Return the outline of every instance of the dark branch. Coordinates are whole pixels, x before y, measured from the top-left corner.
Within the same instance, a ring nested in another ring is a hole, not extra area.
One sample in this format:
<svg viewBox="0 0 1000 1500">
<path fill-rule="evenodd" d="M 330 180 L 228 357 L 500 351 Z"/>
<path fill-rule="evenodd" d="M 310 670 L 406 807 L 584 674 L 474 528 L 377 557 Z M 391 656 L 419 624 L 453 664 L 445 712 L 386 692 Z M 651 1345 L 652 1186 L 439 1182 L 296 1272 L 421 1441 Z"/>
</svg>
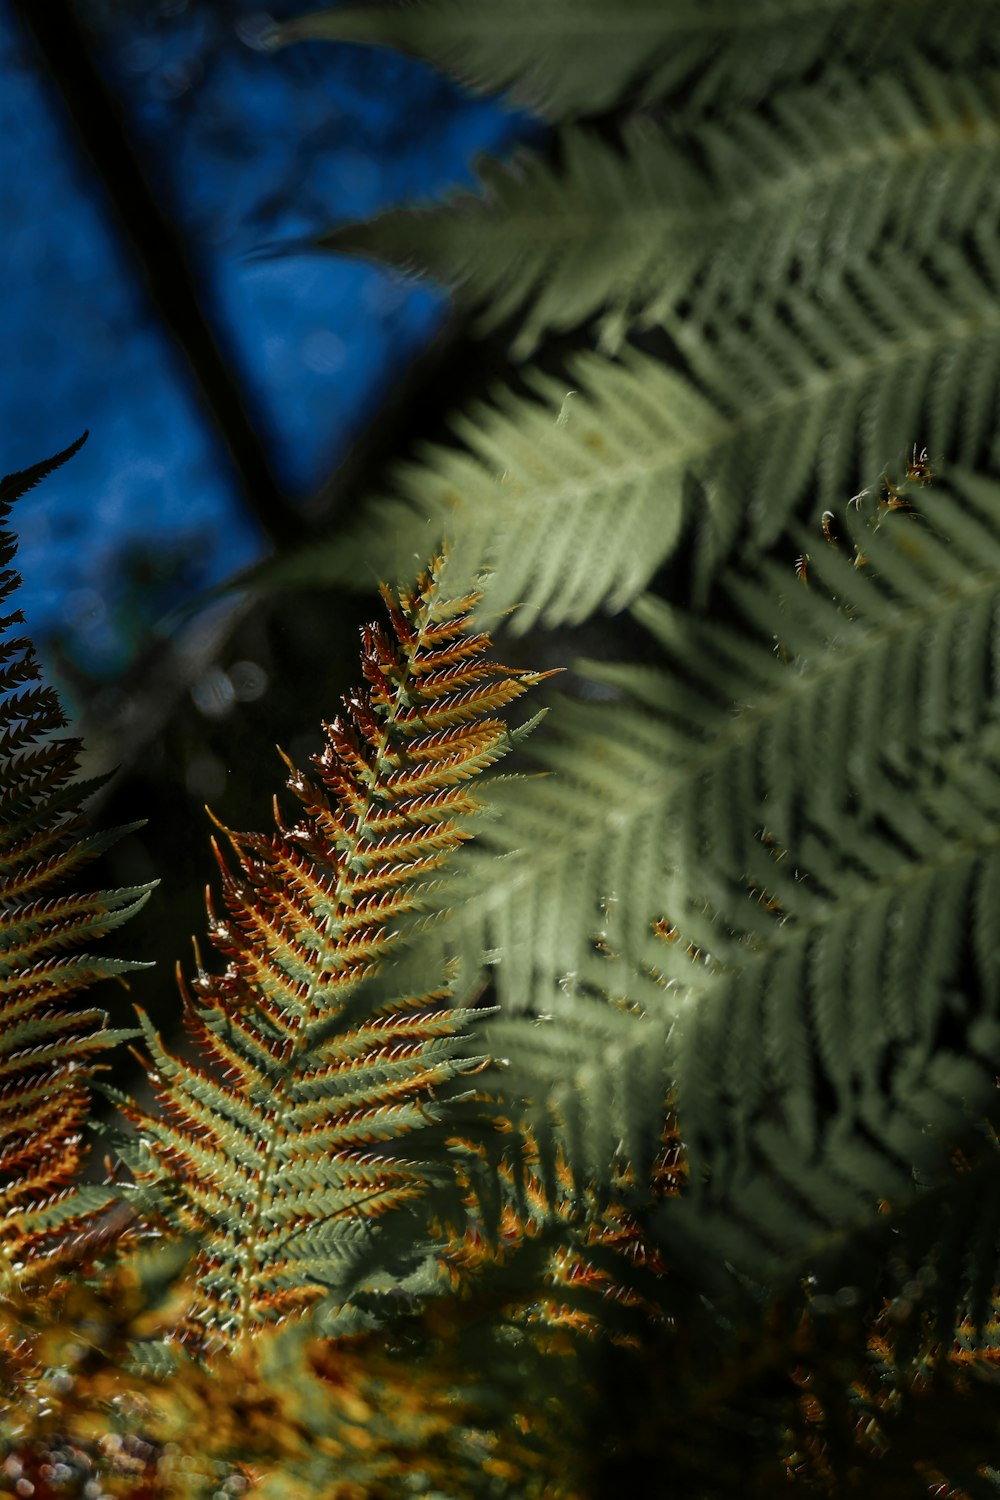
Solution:
<svg viewBox="0 0 1000 1500">
<path fill-rule="evenodd" d="M 187 360 L 201 398 L 237 469 L 246 503 L 273 544 L 281 548 L 303 539 L 304 524 L 283 498 L 262 443 L 245 409 L 241 392 L 202 307 L 198 277 L 180 234 L 159 206 L 129 140 L 121 109 L 106 85 L 92 57 L 90 39 L 67 0 L 12 0 L 12 8 L 32 37 L 46 69 L 65 103 L 78 139 L 100 177 L 124 233 L 140 262 L 145 286 L 166 327 Z"/>
</svg>

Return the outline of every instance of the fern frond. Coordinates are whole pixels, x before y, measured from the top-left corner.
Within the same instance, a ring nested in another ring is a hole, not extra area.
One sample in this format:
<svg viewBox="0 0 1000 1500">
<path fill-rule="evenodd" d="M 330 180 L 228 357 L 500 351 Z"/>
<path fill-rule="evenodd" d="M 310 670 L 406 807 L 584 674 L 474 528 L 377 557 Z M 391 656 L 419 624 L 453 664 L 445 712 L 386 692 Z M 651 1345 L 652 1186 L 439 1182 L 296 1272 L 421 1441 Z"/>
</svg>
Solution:
<svg viewBox="0 0 1000 1500">
<path fill-rule="evenodd" d="M 533 369 L 523 375 L 531 397 L 498 390 L 493 405 L 475 407 L 452 425 L 464 448 L 430 448 L 420 462 L 396 470 L 395 497 L 374 502 L 335 547 L 317 549 L 260 570 L 265 583 L 351 582 L 405 563 L 429 528 L 449 530 L 460 561 L 487 559 L 493 571 L 487 600 L 491 613 L 513 608 L 512 629 L 580 622 L 597 609 L 618 610 L 635 598 L 675 549 L 689 522 L 698 525 L 697 582 L 701 589 L 740 542 L 754 550 L 772 545 L 806 503 L 819 511 L 837 504 L 922 432 L 935 455 L 971 467 L 988 457 L 1000 363 L 1000 258 L 983 228 L 975 255 L 943 244 L 924 267 L 901 258 L 889 268 L 867 263 L 831 304 L 789 288 L 779 307 L 764 304 L 744 318 L 701 329 L 683 322 L 671 329 L 690 371 L 687 377 L 632 349 L 615 362 L 589 353 L 570 361 L 570 385 Z"/>
<path fill-rule="evenodd" d="M 792 88 L 770 99 L 768 110 L 701 125 L 683 139 L 640 119 L 626 122 L 615 145 L 586 129 L 567 127 L 558 138 L 558 165 L 527 151 L 508 165 L 481 163 L 479 193 L 462 192 L 436 207 L 394 209 L 365 222 L 338 227 L 316 241 L 335 253 L 375 258 L 454 289 L 477 310 L 476 327 L 484 333 L 516 318 L 512 356 L 530 356 L 543 337 L 597 318 L 601 347 L 614 353 L 630 327 L 648 328 L 679 312 L 696 324 L 773 297 L 793 279 L 800 291 L 831 288 L 869 256 L 889 267 L 897 255 L 921 256 L 943 241 L 954 243 L 995 211 L 1000 161 L 1000 80 L 993 70 L 950 75 L 914 56 L 907 68 L 861 80 L 829 68 L 822 87 Z"/>
<path fill-rule="evenodd" d="M 449 596 L 440 558 L 412 592 L 383 593 L 392 626 L 363 632 L 364 688 L 346 698 L 309 775 L 292 767 L 288 784 L 301 806 L 300 820 L 270 836 L 226 833 L 231 857 L 221 859 L 224 915 L 211 917 L 210 939 L 227 964 L 221 976 L 199 970 L 184 1007 L 198 1062 L 170 1054 L 143 1018 L 161 1113 L 153 1116 L 126 1102 L 125 1111 L 140 1132 L 139 1176 L 161 1180 L 181 1227 L 205 1232 L 190 1328 L 233 1343 L 339 1286 L 355 1251 L 390 1210 L 412 1203 L 452 1173 L 444 1150 L 437 1164 L 413 1156 L 445 1141 L 439 1092 L 477 1063 L 459 1054 L 467 1012 L 450 1007 L 447 989 L 367 1008 L 357 988 L 401 938 L 407 917 L 425 904 L 446 856 L 468 836 L 461 821 L 479 805 L 467 784 L 501 757 L 523 731 L 510 732 L 497 714 L 545 676 L 489 663 L 487 635 L 468 632 L 476 595 Z"/>
<path fill-rule="evenodd" d="M 670 1270 L 725 1309 L 729 1266 L 767 1294 L 798 1296 L 805 1276 L 816 1309 L 889 1304 L 894 1327 L 907 1322 L 943 1363 L 955 1328 L 967 1343 L 984 1337 L 1000 1272 L 996 1214 L 997 1152 L 982 1123 L 998 1117 L 996 1078 L 1000 1046 L 995 925 L 1000 788 L 994 629 L 1000 572 L 998 487 L 978 477 L 957 476 L 954 493 L 926 490 L 927 465 L 915 457 L 909 468 L 920 498 L 915 519 L 905 487 L 888 482 L 847 514 L 866 564 L 820 544 L 809 590 L 777 566 L 732 581 L 746 621 L 739 633 L 648 602 L 641 610 L 684 671 L 603 669 L 602 678 L 632 689 L 649 713 L 647 754 L 659 729 L 658 767 L 674 768 L 684 734 L 705 767 L 718 738 L 730 752 L 720 786 L 694 780 L 678 796 L 673 819 L 643 829 L 661 864 L 646 867 L 621 902 L 633 915 L 657 880 L 665 907 L 690 910 L 711 958 L 684 951 L 649 1018 L 673 1027 L 669 1046 L 649 1053 L 654 1095 L 676 1081 L 676 1106 L 700 1194 L 672 1198 L 654 1217 L 655 1239 Z M 531 1127 L 551 1110 L 560 1148 L 582 1179 L 611 1173 L 629 1071 L 657 1029 L 582 992 L 577 970 L 542 1023 L 493 1022 L 490 1041 L 512 1061 L 511 1095 L 519 1084 L 532 1098 Z M 635 1085 L 647 1144 L 653 1139 L 650 1089 L 639 1073 Z M 909 1440 L 885 1410 L 896 1462 L 905 1473 Z M 575 745 L 568 761 L 571 775 L 600 762 L 601 755 Z M 634 725 L 618 722 L 616 736 L 635 753 Z M 952 1468 L 929 1440 L 920 1460 Z M 951 1157 L 959 1145 L 972 1159 L 955 1170 Z M 578 806 L 600 801 L 576 786 Z M 532 947 L 522 928 L 511 947 Z"/>
<path fill-rule="evenodd" d="M 606 1371 L 602 1385 L 603 1402 L 616 1408 L 615 1445 L 604 1474 L 612 1486 L 633 1480 L 638 1484 L 668 1463 L 672 1492 L 720 1500 L 738 1493 L 764 1500 L 777 1492 L 807 1496 L 840 1494 L 905 1499 L 922 1495 L 989 1496 L 998 1404 L 994 1355 L 963 1364 L 957 1351 L 926 1345 L 913 1351 L 899 1303 L 880 1301 L 870 1310 L 850 1284 L 837 1287 L 837 1297 L 784 1296 L 760 1306 L 736 1293 L 714 1321 L 698 1318 L 695 1282 L 684 1322 L 650 1337 L 640 1352 L 628 1351 Z M 914 1281 L 909 1295 L 919 1302 L 920 1284 Z"/>
<path fill-rule="evenodd" d="M 921 490 L 918 516 L 900 518 L 889 501 L 868 497 L 872 513 L 848 511 L 867 562 L 860 568 L 833 546 L 815 552 L 811 590 L 774 564 L 732 579 L 728 591 L 745 615 L 742 631 L 689 617 L 649 600 L 638 608 L 681 670 L 603 668 L 598 675 L 644 702 L 648 715 L 574 708 L 577 732 L 552 757 L 563 769 L 561 798 L 603 812 L 603 845 L 566 851 L 575 886 L 568 900 L 550 866 L 523 907 L 508 952 L 550 953 L 564 916 L 582 905 L 575 952 L 565 949 L 568 995 L 547 1001 L 536 978 L 536 1005 L 572 1017 L 573 1028 L 501 1023 L 500 1033 L 524 1089 L 560 1115 L 560 1141 L 583 1175 L 591 1174 L 623 1112 L 619 1094 L 640 1051 L 628 1038 L 656 1042 L 655 1024 L 600 1009 L 572 991 L 599 969 L 586 958 L 601 892 L 628 916 L 617 934 L 628 952 L 650 954 L 642 929 L 654 892 L 689 946 L 667 945 L 660 984 L 649 980 L 650 1016 L 670 1045 L 649 1054 L 654 1100 L 672 1086 L 696 1184 L 725 1204 L 719 1240 L 686 1258 L 727 1262 L 772 1283 L 776 1268 L 875 1217 L 879 1199 L 904 1204 L 914 1196 L 913 1170 L 939 1172 L 955 1140 L 995 1107 L 999 985 L 994 899 L 1000 879 L 1000 741 L 997 728 L 994 622 L 1000 597 L 1000 509 L 996 484 L 968 475 L 955 478 L 955 493 Z M 615 855 L 621 813 L 609 800 L 644 756 L 649 763 L 642 808 Z M 984 1249 L 970 1305 L 982 1308 L 1000 1268 Z M 606 745 L 578 743 L 583 724 L 610 717 Z M 598 796 L 579 773 L 604 761 L 612 771 Z M 942 1279 L 943 1316 L 955 1318 L 957 1273 Z M 549 802 L 553 829 L 555 778 L 523 789 Z M 932 1209 L 925 1221 L 941 1255 L 943 1221 Z M 670 1211 L 698 1222 L 703 1210 L 694 1198 Z M 650 1086 L 637 1071 L 636 1091 L 651 1112 Z M 549 857 L 554 839 L 542 824 L 539 852 Z M 953 1051 L 941 1039 L 958 1030 L 965 1050 Z M 987 1214 L 976 1242 L 996 1236 Z M 578 872 L 590 864 L 590 900 Z M 838 1285 L 859 1279 L 840 1264 Z M 960 1226 L 951 1253 L 969 1242 Z M 623 1069 L 613 1064 L 618 1030 Z"/>
<path fill-rule="evenodd" d="M 950 19 L 933 0 L 911 0 L 875 9 L 864 0 L 730 0 L 706 6 L 693 0 L 667 5 L 651 0 L 547 0 L 542 4 L 519 0 L 498 11 L 453 0 L 424 0 L 420 3 L 348 5 L 307 15 L 274 28 L 274 46 L 311 38 L 389 46 L 420 56 L 478 91 L 510 90 L 514 100 L 555 118 L 604 112 L 621 103 L 640 104 L 674 95 L 691 114 L 757 103 L 781 82 L 804 77 L 833 56 L 855 75 L 911 52 L 915 39 L 925 53 L 955 63 L 998 54 L 994 18 L 990 4 L 972 4 Z"/>
<path fill-rule="evenodd" d="M 5 612 L 20 579 L 11 565 L 17 548 L 11 533 L 0 533 L 0 821 L 0 1260 L 7 1286 L 45 1277 L 60 1260 L 75 1255 L 81 1230 L 110 1200 L 106 1190 L 73 1186 L 83 1154 L 82 1133 L 89 1109 L 89 1087 L 101 1054 L 124 1034 L 107 1030 L 102 1011 L 75 1006 L 78 994 L 94 981 L 144 966 L 89 953 L 90 944 L 115 928 L 143 904 L 152 886 L 88 893 L 74 888 L 81 870 L 126 829 L 98 836 L 87 833 L 82 804 L 95 785 L 76 779 L 78 741 L 57 734 L 65 723 L 54 690 L 38 685 L 41 670 L 20 611 Z M 80 449 L 86 434 L 60 454 L 0 481 L 0 521 L 8 520 L 10 505 Z"/>
<path fill-rule="evenodd" d="M 288 586 L 299 582 L 366 581 L 374 570 L 403 567 L 427 529 L 449 529 L 459 566 L 486 558 L 492 570 L 487 599 L 492 611 L 520 605 L 511 618 L 513 629 L 525 629 L 540 617 L 547 623 L 580 621 L 598 607 L 620 608 L 640 591 L 677 544 L 687 516 L 688 476 L 695 462 L 724 440 L 725 420 L 692 385 L 657 362 L 631 350 L 620 366 L 592 355 L 572 363 L 572 386 L 533 370 L 524 373 L 532 398 L 498 389 L 494 405 L 474 407 L 452 425 L 467 451 L 445 446 L 428 449 L 422 462 L 396 470 L 395 496 L 366 505 L 359 522 L 332 547 L 322 546 L 262 568 L 256 577 L 267 585 Z"/>
<path fill-rule="evenodd" d="M 878 811 L 880 778 L 919 766 L 923 753 L 940 755 L 956 735 L 984 731 L 993 713 L 995 654 L 991 626 L 1000 580 L 999 494 L 993 481 L 959 473 L 953 495 L 933 487 L 921 501 L 922 521 L 870 529 L 863 514 L 847 514 L 871 563 L 860 569 L 825 544 L 813 553 L 814 588 L 805 589 L 786 564 L 769 563 L 719 579 L 742 619 L 738 629 L 693 616 L 649 598 L 634 606 L 665 652 L 665 667 L 587 666 L 594 678 L 632 697 L 635 705 L 559 702 L 531 755 L 551 775 L 495 788 L 491 800 L 500 813 L 462 857 L 463 894 L 446 927 L 421 939 L 428 956 L 454 949 L 475 969 L 483 952 L 502 950 L 495 981 L 505 1010 L 548 1009 L 563 977 L 581 972 L 610 898 L 621 933 L 613 945 L 658 967 L 674 950 L 649 955 L 648 921 L 667 913 L 705 960 L 721 944 L 720 928 L 705 912 L 741 903 L 734 927 L 750 922 L 741 876 L 767 887 L 760 870 L 762 826 L 793 850 L 806 830 L 804 808 L 828 830 L 842 809 Z M 687 985 L 689 960 L 678 950 L 677 984 Z"/>
<path fill-rule="evenodd" d="M 785 1369 L 764 1400 L 796 1399 L 784 1412 L 785 1451 L 797 1478 L 826 1492 L 849 1472 L 860 1493 L 881 1494 L 888 1474 L 900 1495 L 923 1492 L 916 1481 L 930 1473 L 978 1494 L 975 1471 L 994 1456 L 996 1336 L 995 1306 L 998 1260 L 996 1193 L 1000 1164 L 994 1131 L 1000 1111 L 994 1076 L 1000 1033 L 995 1021 L 972 1025 L 962 1057 L 942 1049 L 931 1064 L 908 1069 L 883 1096 L 884 1112 L 870 1135 L 831 1135 L 817 1154 L 798 1148 L 774 1122 L 759 1129 L 762 1152 L 750 1174 L 712 1204 L 667 1200 L 654 1216 L 653 1236 L 676 1273 L 689 1278 L 692 1290 L 713 1301 L 727 1335 L 703 1366 L 712 1376 L 697 1405 L 718 1401 L 730 1414 L 715 1413 L 728 1427 L 741 1382 L 725 1377 L 733 1357 L 727 1334 L 737 1326 L 751 1345 L 775 1340 L 774 1357 Z M 948 1426 L 960 1409 L 971 1424 L 958 1445 Z M 754 1299 L 769 1309 L 763 1318 L 754 1311 Z M 984 1402 L 971 1398 L 981 1380 Z M 891 1202 L 879 1195 L 892 1182 Z"/>
<path fill-rule="evenodd" d="M 960 771 L 952 758 L 942 758 L 940 788 L 905 787 L 884 798 L 880 812 L 856 818 L 841 815 L 837 834 L 802 840 L 797 877 L 772 875 L 771 888 L 784 909 L 770 936 L 753 935 L 742 960 L 734 957 L 702 985 L 693 985 L 674 1038 L 678 1102 L 694 1162 L 710 1161 L 720 1182 L 747 1169 L 757 1121 L 769 1115 L 810 1152 L 819 1145 L 828 1115 L 836 1120 L 836 1147 L 859 1184 L 866 1181 L 845 1143 L 855 1131 L 884 1147 L 893 1107 L 933 1121 L 936 1106 L 923 1095 L 922 1072 L 938 1066 L 943 1099 L 971 1090 L 982 1108 L 995 1083 L 991 1067 L 948 1065 L 938 1039 L 948 1026 L 966 1029 L 971 999 L 961 988 L 967 942 L 977 957 L 977 1006 L 983 1020 L 997 1014 L 995 924 L 982 899 L 997 883 L 1000 812 L 996 732 L 969 738 L 962 751 L 982 758 Z M 907 1080 L 892 1106 L 884 1096 L 897 1069 Z M 894 1146 L 897 1160 L 913 1160 Z"/>
</svg>

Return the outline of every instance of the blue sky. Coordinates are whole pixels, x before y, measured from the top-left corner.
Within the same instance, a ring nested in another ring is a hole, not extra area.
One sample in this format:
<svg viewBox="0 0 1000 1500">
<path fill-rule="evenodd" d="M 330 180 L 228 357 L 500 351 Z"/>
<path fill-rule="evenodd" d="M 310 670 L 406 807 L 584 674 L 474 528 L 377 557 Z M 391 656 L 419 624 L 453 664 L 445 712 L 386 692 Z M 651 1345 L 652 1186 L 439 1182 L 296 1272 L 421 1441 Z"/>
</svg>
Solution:
<svg viewBox="0 0 1000 1500">
<path fill-rule="evenodd" d="M 265 18 L 254 4 L 202 5 L 170 0 L 115 26 L 105 53 L 106 74 L 122 98 L 158 196 L 184 231 L 208 292 L 208 309 L 231 356 L 279 480 L 290 497 L 303 498 L 319 484 L 443 315 L 440 296 L 369 266 L 312 253 L 261 257 L 260 248 L 308 236 L 330 224 L 469 182 L 476 153 L 511 148 L 532 126 L 493 102 L 467 97 L 416 62 L 376 49 L 307 45 L 268 55 L 253 45 Z M 0 387 L 0 473 L 27 467 L 90 429 L 90 441 L 76 458 L 20 503 L 16 518 L 28 624 L 41 638 L 59 633 L 90 672 L 112 676 L 129 657 L 139 613 L 152 619 L 260 556 L 262 540 L 192 390 L 187 368 L 160 326 L 90 166 L 74 142 L 58 99 L 6 4 L 0 0 L 0 220 L 4 227 L 0 311 L 7 355 Z M 136 558 L 143 556 L 140 595 L 136 598 Z M 122 596 L 131 558 L 131 596 Z"/>
</svg>

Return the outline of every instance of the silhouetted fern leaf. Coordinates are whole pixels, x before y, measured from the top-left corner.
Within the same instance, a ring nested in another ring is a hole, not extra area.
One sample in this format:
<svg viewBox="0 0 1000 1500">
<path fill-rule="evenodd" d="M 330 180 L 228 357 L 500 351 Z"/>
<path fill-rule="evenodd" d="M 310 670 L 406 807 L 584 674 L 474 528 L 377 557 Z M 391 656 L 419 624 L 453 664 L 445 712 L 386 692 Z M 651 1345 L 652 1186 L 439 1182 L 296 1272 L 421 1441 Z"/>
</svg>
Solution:
<svg viewBox="0 0 1000 1500">
<path fill-rule="evenodd" d="M 106 1189 L 74 1186 L 83 1153 L 82 1132 L 90 1106 L 89 1086 L 101 1054 L 125 1033 L 109 1031 L 100 1010 L 74 1008 L 77 994 L 96 981 L 143 965 L 91 955 L 89 945 L 121 924 L 145 901 L 151 886 L 87 893 L 75 885 L 85 867 L 126 829 L 100 835 L 88 834 L 82 804 L 97 784 L 75 779 L 79 742 L 58 734 L 65 722 L 54 690 L 38 684 L 40 667 L 19 610 L 0 618 L 0 1263 L 7 1286 L 45 1277 L 55 1263 L 77 1253 L 79 1232 L 110 1200 Z M 0 520 L 7 521 L 11 504 L 79 450 L 87 434 L 58 455 L 0 480 Z M 0 606 L 6 605 L 21 580 L 11 564 L 17 547 L 9 530 L 0 534 Z"/>
<path fill-rule="evenodd" d="M 85 430 L 78 439 L 57 454 L 26 469 L 6 476 L 0 481 L 0 503 L 8 507 L 72 457 L 82 448 L 89 435 L 89 431 Z"/>
</svg>

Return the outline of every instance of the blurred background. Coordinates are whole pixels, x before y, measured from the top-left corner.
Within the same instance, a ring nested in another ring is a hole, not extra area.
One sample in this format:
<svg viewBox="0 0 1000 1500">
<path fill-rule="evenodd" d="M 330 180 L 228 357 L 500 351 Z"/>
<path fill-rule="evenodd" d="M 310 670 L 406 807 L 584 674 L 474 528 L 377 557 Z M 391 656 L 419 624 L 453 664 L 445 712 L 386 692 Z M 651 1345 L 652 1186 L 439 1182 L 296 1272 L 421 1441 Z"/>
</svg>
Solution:
<svg viewBox="0 0 1000 1500">
<path fill-rule="evenodd" d="M 94 808 L 100 823 L 149 820 L 111 855 L 104 883 L 162 882 L 143 916 L 115 935 L 115 953 L 156 959 L 158 967 L 96 997 L 126 1025 L 136 1000 L 169 1032 L 177 1015 L 174 962 L 189 964 L 189 935 L 204 932 L 204 884 L 211 874 L 204 803 L 233 828 L 268 827 L 272 794 L 283 781 L 275 741 L 298 759 L 317 747 L 319 724 L 357 673 L 357 625 L 372 614 L 372 597 L 326 593 L 264 596 L 216 589 L 258 559 L 337 528 L 416 438 L 442 437 L 446 412 L 491 384 L 504 364 L 503 341 L 473 340 L 440 295 L 373 267 L 310 251 L 309 237 L 337 222 L 469 183 L 477 152 L 512 153 L 522 141 L 543 139 L 538 123 L 497 103 L 468 96 L 420 64 L 385 50 L 303 44 L 270 54 L 261 43 L 271 21 L 318 7 L 303 0 L 261 6 L 242 0 L 0 0 L 0 218 L 4 227 L 0 303 L 6 354 L 0 388 L 0 474 L 31 466 L 90 430 L 84 450 L 19 503 L 15 517 L 27 623 L 84 744 L 88 773 L 119 769 Z"/>
</svg>

